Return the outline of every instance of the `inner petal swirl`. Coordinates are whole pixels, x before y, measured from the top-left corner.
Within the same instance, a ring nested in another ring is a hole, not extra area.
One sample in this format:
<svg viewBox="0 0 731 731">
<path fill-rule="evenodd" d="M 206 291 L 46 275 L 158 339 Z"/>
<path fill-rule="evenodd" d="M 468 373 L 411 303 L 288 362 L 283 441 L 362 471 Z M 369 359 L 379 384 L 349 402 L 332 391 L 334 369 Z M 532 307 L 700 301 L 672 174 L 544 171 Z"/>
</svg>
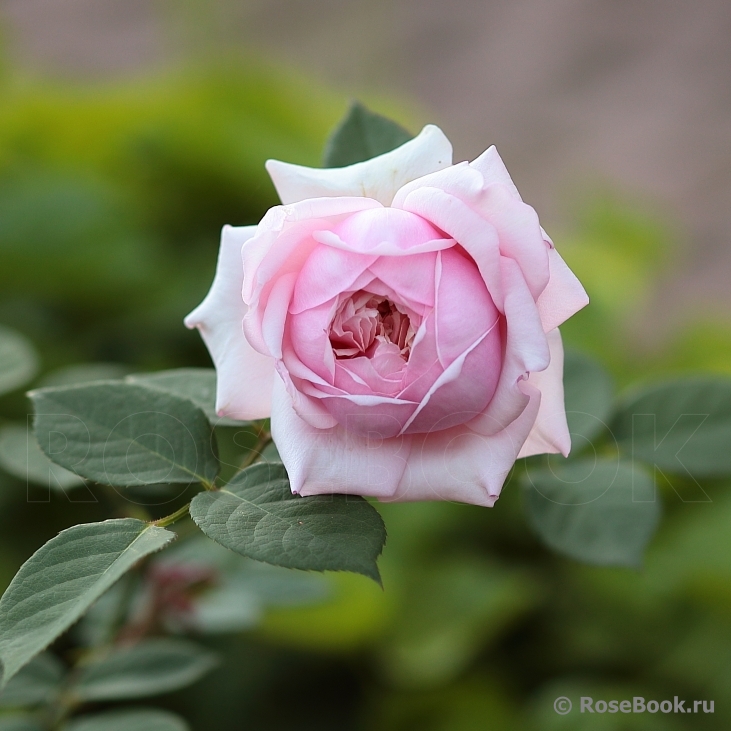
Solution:
<svg viewBox="0 0 731 731">
<path fill-rule="evenodd" d="M 340 303 L 330 327 L 329 337 L 336 359 L 349 359 L 364 356 L 370 358 L 387 353 L 400 356 L 404 363 L 408 361 L 415 335 L 415 330 L 408 315 L 400 310 L 397 305 L 383 296 L 364 291 L 358 291 Z"/>
</svg>

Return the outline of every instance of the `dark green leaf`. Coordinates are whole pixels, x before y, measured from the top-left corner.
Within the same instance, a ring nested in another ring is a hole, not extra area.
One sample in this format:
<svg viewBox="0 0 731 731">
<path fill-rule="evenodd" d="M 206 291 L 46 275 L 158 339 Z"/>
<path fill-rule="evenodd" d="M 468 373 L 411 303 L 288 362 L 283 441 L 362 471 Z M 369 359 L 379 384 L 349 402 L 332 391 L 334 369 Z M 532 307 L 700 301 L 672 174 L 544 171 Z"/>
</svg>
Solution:
<svg viewBox="0 0 731 731">
<path fill-rule="evenodd" d="M 572 452 L 580 451 L 598 437 L 610 436 L 608 423 L 610 418 L 613 402 L 614 390 L 612 379 L 599 363 L 588 356 L 572 349 L 567 349 L 565 354 L 564 369 L 564 381 L 565 403 L 568 424 L 572 439 Z"/>
<path fill-rule="evenodd" d="M 40 448 L 33 433 L 24 426 L 9 425 L 0 429 L 0 466 L 10 474 L 24 481 L 28 481 L 52 489 L 62 491 L 83 485 L 85 481 L 77 475 L 50 461 Z"/>
<path fill-rule="evenodd" d="M 380 115 L 371 112 L 358 102 L 354 102 L 326 144 L 323 160 L 323 167 L 342 167 L 367 160 L 390 151 L 409 141 L 413 136 L 396 123 Z"/>
<path fill-rule="evenodd" d="M 170 692 L 187 686 L 199 680 L 217 664 L 216 656 L 201 646 L 184 640 L 174 639 L 150 639 L 130 647 L 116 649 L 107 656 L 83 666 L 73 689 L 74 695 L 85 701 L 97 701 L 120 700 L 150 696 Z"/>
<path fill-rule="evenodd" d="M 132 374 L 125 379 L 131 383 L 136 383 L 152 388 L 156 388 L 190 400 L 203 410 L 210 422 L 216 426 L 238 426 L 247 422 L 217 416 L 215 408 L 216 390 L 216 373 L 214 369 L 198 368 L 183 368 L 144 374 Z"/>
<path fill-rule="evenodd" d="M 30 707 L 46 703 L 52 699 L 59 687 L 65 674 L 65 669 L 62 663 L 53 655 L 49 653 L 43 653 L 32 660 L 11 679 L 0 693 L 0 708 L 5 707 L 15 708 Z"/>
<path fill-rule="evenodd" d="M 694 478 L 715 477 L 731 474 L 731 379 L 719 377 L 699 377 L 674 380 L 647 388 L 634 394 L 624 403 L 612 422 L 612 429 L 621 449 L 632 457 L 671 472 L 688 473 Z"/>
<path fill-rule="evenodd" d="M 285 469 L 281 464 L 256 464 L 240 473 L 223 490 L 200 493 L 192 500 L 190 515 L 207 536 L 228 548 L 256 560 L 286 567 L 307 570 L 340 570 L 361 573 L 381 583 L 376 561 L 385 543 L 386 532 L 380 515 L 368 502 L 359 497 L 336 495 L 304 497 L 292 495 Z"/>
<path fill-rule="evenodd" d="M 0 326 L 0 394 L 15 390 L 32 379 L 38 370 L 39 362 L 35 350 L 29 341 L 19 333 L 4 326 Z"/>
<path fill-rule="evenodd" d="M 614 461 L 577 460 L 552 469 L 531 470 L 523 483 L 526 507 L 530 522 L 538 534 L 548 546 L 575 559 L 593 564 L 636 566 L 640 564 L 644 551 L 658 524 L 661 505 L 656 501 L 643 501 L 646 496 L 653 493 L 651 476 Z M 634 495 L 641 496 L 642 501 L 633 499 Z"/>
<path fill-rule="evenodd" d="M 73 385 L 98 381 L 121 379 L 129 372 L 129 368 L 121 364 L 101 362 L 97 363 L 92 362 L 66 366 L 55 370 L 43 376 L 39 381 L 39 387 L 53 387 Z"/>
<path fill-rule="evenodd" d="M 0 731 L 46 731 L 44 726 L 32 716 L 26 715 L 9 715 L 7 716 L 0 716 Z"/>
<path fill-rule="evenodd" d="M 189 483 L 196 481 L 211 485 L 218 472 L 218 462 L 211 427 L 203 412 L 190 401 L 160 390 L 122 382 L 99 382 L 94 384 L 39 390 L 30 393 L 36 410 L 35 431 L 38 442 L 49 458 L 82 476 L 100 483 L 121 486 L 172 483 Z"/>
<path fill-rule="evenodd" d="M 175 538 L 174 533 L 135 519 L 127 518 L 75 526 L 63 531 L 37 551 L 21 568 L 0 600 L 0 658 L 4 667 L 2 682 L 6 683 L 21 668 L 78 620 L 93 602 L 140 559 L 163 548 Z"/>
<path fill-rule="evenodd" d="M 188 731 L 189 727 L 183 719 L 167 711 L 156 709 L 126 709 L 112 711 L 100 714 L 83 716 L 73 720 L 62 727 L 62 731 Z"/>
</svg>

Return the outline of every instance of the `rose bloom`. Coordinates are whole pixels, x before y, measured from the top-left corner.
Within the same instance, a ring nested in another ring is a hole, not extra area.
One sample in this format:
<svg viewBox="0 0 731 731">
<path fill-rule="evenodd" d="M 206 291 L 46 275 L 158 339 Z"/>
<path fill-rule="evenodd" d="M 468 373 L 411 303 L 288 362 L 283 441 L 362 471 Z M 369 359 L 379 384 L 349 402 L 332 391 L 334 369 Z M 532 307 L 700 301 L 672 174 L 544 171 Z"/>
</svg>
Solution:
<svg viewBox="0 0 731 731">
<path fill-rule="evenodd" d="M 344 168 L 314 169 L 271 160 L 266 164 L 283 204 L 270 209 L 257 226 L 224 227 L 215 280 L 204 302 L 186 318 L 186 326 L 199 328 L 218 370 L 217 414 L 244 420 L 271 417 L 272 434 L 296 494 L 340 493 L 366 495 L 389 501 L 452 500 L 492 507 L 516 458 L 545 453 L 569 454 L 570 442 L 563 397 L 563 350 L 558 326 L 588 302 L 587 295 L 543 231 L 534 210 L 523 202 L 494 146 L 472 162 L 453 165 L 451 145 L 439 128 L 428 125 L 417 137 L 389 153 Z"/>
</svg>

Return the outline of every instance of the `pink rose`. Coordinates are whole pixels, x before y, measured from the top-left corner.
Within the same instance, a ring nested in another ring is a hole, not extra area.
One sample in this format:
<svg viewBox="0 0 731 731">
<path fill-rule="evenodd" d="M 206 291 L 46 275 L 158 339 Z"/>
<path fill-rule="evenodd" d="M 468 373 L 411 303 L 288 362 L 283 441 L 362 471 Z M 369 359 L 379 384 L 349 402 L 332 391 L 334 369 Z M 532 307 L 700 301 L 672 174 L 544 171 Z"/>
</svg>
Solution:
<svg viewBox="0 0 731 731">
<path fill-rule="evenodd" d="M 200 330 L 218 371 L 217 411 L 222 416 L 244 419 L 271 417 L 272 433 L 295 493 L 306 495 L 336 492 L 374 496 L 384 500 L 454 500 L 492 507 L 516 458 L 542 453 L 569 453 L 570 445 L 563 400 L 563 348 L 557 327 L 589 301 L 584 290 L 541 228 L 535 211 L 522 201 L 494 146 L 471 163 L 451 164 L 451 144 L 437 127 L 427 125 L 418 137 L 387 154 L 340 169 L 312 169 L 271 160 L 266 166 L 284 203 L 269 210 L 257 227 L 224 228 L 216 276 L 207 298 L 185 321 Z"/>
</svg>

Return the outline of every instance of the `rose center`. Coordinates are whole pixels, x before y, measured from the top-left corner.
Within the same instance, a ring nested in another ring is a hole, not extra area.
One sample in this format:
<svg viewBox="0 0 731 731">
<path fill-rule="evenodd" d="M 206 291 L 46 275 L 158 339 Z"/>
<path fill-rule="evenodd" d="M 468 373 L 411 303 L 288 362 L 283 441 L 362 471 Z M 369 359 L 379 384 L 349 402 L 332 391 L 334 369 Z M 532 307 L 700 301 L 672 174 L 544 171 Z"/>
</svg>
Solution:
<svg viewBox="0 0 731 731">
<path fill-rule="evenodd" d="M 337 310 L 330 327 L 330 342 L 337 358 L 353 358 L 365 355 L 370 358 L 386 352 L 400 355 L 404 362 L 408 360 L 415 334 L 409 315 L 404 313 L 390 300 L 381 296 L 362 291 L 356 293 L 341 303 Z"/>
</svg>

